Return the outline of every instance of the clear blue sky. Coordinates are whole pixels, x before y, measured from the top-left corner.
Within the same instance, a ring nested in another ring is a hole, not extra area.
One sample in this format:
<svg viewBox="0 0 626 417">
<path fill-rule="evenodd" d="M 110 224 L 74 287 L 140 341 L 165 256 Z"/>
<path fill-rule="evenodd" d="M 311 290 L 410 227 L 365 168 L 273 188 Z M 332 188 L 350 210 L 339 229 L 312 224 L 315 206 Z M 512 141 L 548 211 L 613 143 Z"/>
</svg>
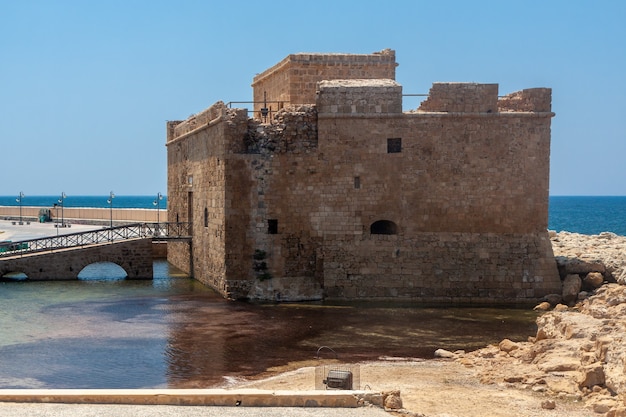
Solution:
<svg viewBox="0 0 626 417">
<path fill-rule="evenodd" d="M 397 78 L 405 93 L 427 93 L 432 82 L 445 81 L 500 83 L 500 95 L 531 87 L 552 87 L 555 116 L 552 122 L 551 195 L 626 195 L 626 1 L 534 1 L 368 1 L 280 1 L 40 0 L 0 0 L 0 164 L 1 168 L 0 195 L 55 195 L 64 190 L 68 195 L 104 195 L 113 189 L 117 195 L 166 193 L 165 121 L 184 119 L 220 100 L 227 102 L 252 100 L 251 78 L 293 52 L 369 53 L 387 48 L 397 50 Z"/>
</svg>

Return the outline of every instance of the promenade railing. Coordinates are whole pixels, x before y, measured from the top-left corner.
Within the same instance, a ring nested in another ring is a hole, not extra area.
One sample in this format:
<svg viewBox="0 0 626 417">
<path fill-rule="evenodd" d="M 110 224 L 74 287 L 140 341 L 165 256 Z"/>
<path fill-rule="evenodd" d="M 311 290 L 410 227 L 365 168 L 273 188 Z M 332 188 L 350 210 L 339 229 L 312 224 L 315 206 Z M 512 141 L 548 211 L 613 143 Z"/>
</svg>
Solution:
<svg viewBox="0 0 626 417">
<path fill-rule="evenodd" d="M 6 242 L 0 243 L 0 257 L 18 256 L 45 251 L 52 251 L 85 246 L 117 242 L 134 239 L 150 238 L 154 240 L 191 239 L 191 224 L 187 222 L 172 223 L 168 222 L 159 223 L 138 223 L 92 230 L 88 231 L 37 238 L 26 240 Z"/>
</svg>

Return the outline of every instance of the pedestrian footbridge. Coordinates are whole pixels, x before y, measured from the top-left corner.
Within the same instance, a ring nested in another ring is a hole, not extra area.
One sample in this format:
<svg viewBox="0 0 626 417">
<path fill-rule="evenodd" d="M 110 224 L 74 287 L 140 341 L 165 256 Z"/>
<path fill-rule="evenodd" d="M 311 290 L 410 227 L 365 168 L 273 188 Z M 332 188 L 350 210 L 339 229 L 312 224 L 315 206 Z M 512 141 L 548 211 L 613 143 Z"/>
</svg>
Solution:
<svg viewBox="0 0 626 417">
<path fill-rule="evenodd" d="M 24 274 L 28 280 L 67 280 L 78 279 L 78 274 L 88 265 L 99 262 L 111 262 L 117 264 L 126 271 L 128 279 L 153 279 L 153 269 L 152 243 L 156 241 L 179 240 L 191 240 L 190 223 L 138 223 L 128 225 L 106 228 L 83 232 L 53 236 L 14 242 L 0 242 L 0 278 L 13 274 Z"/>
</svg>

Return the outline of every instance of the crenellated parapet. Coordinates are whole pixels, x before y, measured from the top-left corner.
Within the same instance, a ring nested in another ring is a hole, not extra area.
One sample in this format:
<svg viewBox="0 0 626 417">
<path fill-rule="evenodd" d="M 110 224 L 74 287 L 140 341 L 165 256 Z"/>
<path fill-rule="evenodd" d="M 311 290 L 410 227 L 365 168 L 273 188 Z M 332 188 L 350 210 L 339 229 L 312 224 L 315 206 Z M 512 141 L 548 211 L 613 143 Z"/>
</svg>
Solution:
<svg viewBox="0 0 626 417">
<path fill-rule="evenodd" d="M 328 114 L 377 114 L 402 113 L 402 86 L 393 80 L 387 79 L 357 79 L 353 80 L 334 80 L 322 81 L 317 84 L 317 105 L 319 113 Z"/>
<path fill-rule="evenodd" d="M 210 123 L 219 119 L 227 114 L 229 109 L 222 101 L 219 101 L 208 108 L 194 115 L 192 115 L 184 121 L 169 121 L 167 125 L 168 136 L 167 141 L 169 142 L 201 127 L 209 125 Z"/>
<path fill-rule="evenodd" d="M 431 112 L 448 112 L 471 113 L 489 113 L 496 112 L 498 107 L 498 84 L 486 84 L 450 82 L 452 83 L 434 83 L 431 88 L 427 99 L 419 106 L 418 111 Z"/>
<path fill-rule="evenodd" d="M 498 104 L 498 112 L 551 112 L 551 94 L 552 92 L 550 88 L 531 88 L 512 93 L 499 99 Z"/>
</svg>

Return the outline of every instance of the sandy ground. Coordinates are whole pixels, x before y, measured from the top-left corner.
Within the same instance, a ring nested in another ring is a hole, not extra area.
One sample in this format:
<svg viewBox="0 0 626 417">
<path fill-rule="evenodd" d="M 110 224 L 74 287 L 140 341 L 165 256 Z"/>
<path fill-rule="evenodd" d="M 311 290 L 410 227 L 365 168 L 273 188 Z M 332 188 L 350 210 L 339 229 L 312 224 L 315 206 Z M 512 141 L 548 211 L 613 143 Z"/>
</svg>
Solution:
<svg viewBox="0 0 626 417">
<path fill-rule="evenodd" d="M 390 359 L 360 364 L 360 388 L 376 391 L 385 391 L 400 390 L 403 403 L 404 412 L 397 414 L 434 417 L 521 417 L 550 416 L 587 417 L 593 414 L 580 403 L 569 400 L 558 399 L 530 391 L 495 385 L 488 385 L 480 383 L 475 370 L 452 360 L 394 360 Z M 307 390 L 315 388 L 315 367 L 307 366 L 292 371 L 288 371 L 262 380 L 235 383 L 231 388 L 251 388 L 285 390 Z M 543 409 L 541 403 L 547 400 L 555 400 L 556 406 L 553 410 Z"/>
</svg>

